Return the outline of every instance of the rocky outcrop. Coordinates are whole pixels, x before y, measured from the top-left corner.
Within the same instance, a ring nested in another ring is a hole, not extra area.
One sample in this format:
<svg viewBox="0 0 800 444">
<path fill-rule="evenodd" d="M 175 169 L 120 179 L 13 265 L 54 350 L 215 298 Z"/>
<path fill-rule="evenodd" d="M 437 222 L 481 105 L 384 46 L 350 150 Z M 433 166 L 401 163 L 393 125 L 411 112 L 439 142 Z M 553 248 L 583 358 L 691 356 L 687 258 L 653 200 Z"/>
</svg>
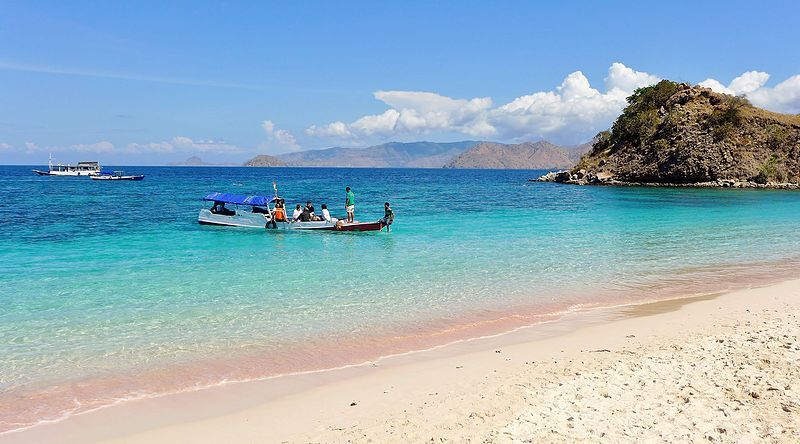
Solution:
<svg viewBox="0 0 800 444">
<path fill-rule="evenodd" d="M 566 170 L 550 172 L 535 179 L 529 179 L 529 182 L 550 182 L 580 185 L 611 185 L 634 186 L 660 186 L 683 187 L 713 187 L 736 188 L 761 188 L 784 189 L 800 189 L 800 184 L 789 182 L 772 182 L 760 183 L 753 181 L 745 181 L 733 179 L 718 179 L 714 181 L 681 183 L 655 182 L 633 182 L 617 180 L 611 173 L 604 172 L 596 173 L 583 170 L 574 171 Z"/>
<path fill-rule="evenodd" d="M 444 168 L 472 168 L 495 169 L 531 169 L 568 168 L 576 164 L 570 157 L 570 151 L 545 141 L 529 142 L 518 144 L 505 144 L 489 142 L 482 142 L 461 154 L 446 164 Z"/>
<path fill-rule="evenodd" d="M 276 157 L 267 155 L 258 155 L 244 163 L 244 166 L 257 167 L 277 167 L 286 166 L 286 163 Z"/>
<path fill-rule="evenodd" d="M 800 116 L 774 113 L 754 107 L 744 98 L 717 93 L 707 88 L 663 81 L 656 85 L 639 89 L 628 99 L 628 105 L 609 131 L 599 134 L 590 152 L 584 156 L 570 172 L 568 183 L 593 183 L 592 178 L 606 177 L 596 183 L 615 184 L 647 184 L 670 185 L 795 188 L 800 179 Z"/>
</svg>

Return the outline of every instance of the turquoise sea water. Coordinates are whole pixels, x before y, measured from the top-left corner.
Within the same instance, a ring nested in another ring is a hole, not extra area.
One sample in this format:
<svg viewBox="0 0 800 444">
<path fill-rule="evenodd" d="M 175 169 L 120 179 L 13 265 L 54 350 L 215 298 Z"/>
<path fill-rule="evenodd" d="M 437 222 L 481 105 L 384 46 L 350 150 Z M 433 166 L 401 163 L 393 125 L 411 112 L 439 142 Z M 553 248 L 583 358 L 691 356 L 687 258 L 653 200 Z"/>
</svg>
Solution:
<svg viewBox="0 0 800 444">
<path fill-rule="evenodd" d="M 476 334 L 498 331 L 577 307 L 628 302 L 721 290 L 792 276 L 800 259 L 800 193 L 790 191 L 587 187 L 525 182 L 542 172 L 465 170 L 140 167 L 128 170 L 148 175 L 143 182 L 96 182 L 87 178 L 35 177 L 28 167 L 0 167 L 0 427 L 3 431 L 107 404 L 117 399 L 149 395 L 239 379 L 360 362 L 383 354 L 425 347 Z M 344 187 L 349 184 L 356 194 L 356 218 L 363 221 L 381 218 L 383 201 L 391 201 L 398 217 L 391 233 L 301 233 L 200 226 L 196 221 L 201 196 L 212 191 L 268 195 L 275 179 L 288 203 L 328 203 L 334 216 L 343 214 Z"/>
</svg>

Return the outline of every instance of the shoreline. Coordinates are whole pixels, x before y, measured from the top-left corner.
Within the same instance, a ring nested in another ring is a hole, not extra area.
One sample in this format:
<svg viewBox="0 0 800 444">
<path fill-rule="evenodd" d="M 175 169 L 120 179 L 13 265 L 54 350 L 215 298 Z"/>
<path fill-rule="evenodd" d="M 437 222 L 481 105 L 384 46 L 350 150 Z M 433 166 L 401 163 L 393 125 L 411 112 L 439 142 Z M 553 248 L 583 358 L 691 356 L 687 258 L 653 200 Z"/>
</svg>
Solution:
<svg viewBox="0 0 800 444">
<path fill-rule="evenodd" d="M 15 418 L 8 413 L 21 409 L 31 409 L 42 416 L 35 422 L 17 422 L 19 426 L 0 431 L 0 437 L 65 421 L 71 418 L 133 403 L 236 385 L 306 375 L 311 375 L 368 365 L 402 356 L 422 354 L 464 343 L 509 335 L 523 329 L 534 328 L 553 323 L 582 324 L 575 319 L 591 319 L 607 311 L 645 304 L 688 299 L 777 283 L 795 277 L 793 261 L 771 264 L 768 274 L 763 268 L 769 264 L 747 264 L 726 279 L 716 279 L 703 285 L 683 283 L 681 288 L 671 285 L 647 286 L 602 302 L 574 302 L 558 305 L 519 306 L 470 315 L 458 322 L 430 324 L 429 328 L 405 330 L 393 334 L 369 337 L 357 343 L 340 344 L 329 342 L 299 347 L 280 355 L 280 362 L 270 355 L 241 353 L 218 356 L 167 366 L 159 366 L 133 373 L 125 371 L 106 378 L 95 378 L 67 381 L 55 386 L 15 394 L 6 398 L 11 400 L 4 412 L 4 418 Z M 299 363 L 300 356 L 314 356 L 313 362 Z M 295 362 L 294 366 L 285 367 L 288 362 Z"/>
<path fill-rule="evenodd" d="M 447 376 L 439 383 L 454 384 L 461 377 L 474 372 L 460 371 L 459 366 L 441 365 L 456 360 L 470 361 L 469 367 L 482 368 L 491 362 L 495 365 L 514 361 L 513 356 L 492 351 L 511 347 L 523 349 L 538 345 L 554 343 L 565 349 L 565 339 L 593 329 L 608 330 L 619 324 L 647 317 L 669 317 L 687 307 L 695 307 L 704 303 L 735 299 L 738 294 L 765 293 L 780 289 L 798 292 L 800 280 L 790 280 L 779 284 L 729 292 L 719 295 L 705 295 L 592 309 L 567 314 L 558 319 L 528 326 L 520 326 L 509 332 L 456 341 L 422 350 L 396 354 L 360 364 L 353 364 L 333 369 L 317 370 L 250 381 L 224 384 L 198 390 L 124 402 L 75 415 L 56 422 L 41 423 L 26 429 L 18 429 L 0 435 L 1 442 L 35 442 L 58 436 L 67 442 L 83 442 L 128 437 L 149 441 L 165 434 L 175 439 L 187 438 L 197 424 L 214 424 L 221 420 L 268 412 L 271 418 L 283 412 L 284 419 L 271 424 L 292 440 L 297 437 L 293 432 L 310 429 L 300 418 L 286 418 L 284 408 L 276 408 L 287 402 L 296 402 L 307 407 L 317 404 L 315 392 L 325 392 L 337 399 L 335 403 L 324 404 L 330 409 L 341 410 L 336 414 L 327 413 L 316 418 L 316 422 L 348 415 L 361 404 L 368 394 L 358 394 L 378 385 L 409 384 L 416 393 L 426 381 L 408 381 L 408 368 L 423 369 L 427 373 Z M 197 434 L 192 437 L 213 440 L 210 436 L 245 438 L 244 431 L 235 426 L 222 435 Z M 357 399 L 352 407 L 341 398 L 351 391 Z M 510 356 L 508 361 L 485 358 L 486 353 L 495 358 Z M 114 431 L 101 424 L 115 424 Z M 560 358 L 562 351 L 549 357 Z M 473 358 L 480 354 L 479 363 Z"/>
<path fill-rule="evenodd" d="M 582 170 L 577 173 L 571 173 L 571 170 L 559 170 L 550 172 L 537 178 L 529 178 L 526 182 L 545 182 L 575 185 L 590 185 L 632 187 L 655 187 L 678 188 L 719 188 L 752 189 L 791 190 L 800 189 L 800 183 L 788 182 L 771 182 L 759 183 L 752 180 L 746 180 L 731 178 L 722 178 L 710 181 L 694 182 L 648 182 L 624 181 L 616 179 L 609 173 L 586 173 Z"/>
</svg>

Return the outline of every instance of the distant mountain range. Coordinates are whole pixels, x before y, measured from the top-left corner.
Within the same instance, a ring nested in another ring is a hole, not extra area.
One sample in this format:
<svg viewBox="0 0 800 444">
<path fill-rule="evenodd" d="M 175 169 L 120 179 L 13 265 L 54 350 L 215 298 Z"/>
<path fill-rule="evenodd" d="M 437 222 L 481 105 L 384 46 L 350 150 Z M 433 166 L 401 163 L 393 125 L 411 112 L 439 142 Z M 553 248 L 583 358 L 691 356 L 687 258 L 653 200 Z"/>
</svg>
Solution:
<svg viewBox="0 0 800 444">
<path fill-rule="evenodd" d="M 582 155 L 591 148 L 591 143 L 562 147 L 545 141 L 516 144 L 505 144 L 492 142 L 466 141 L 445 143 L 423 142 L 405 143 L 393 142 L 362 148 L 350 148 L 338 147 L 289 153 L 275 156 L 260 155 L 246 162 L 244 166 L 284 166 L 345 167 L 451 168 L 526 169 L 570 168 L 575 165 Z"/>
<path fill-rule="evenodd" d="M 583 153 L 588 152 L 592 144 L 586 144 L 573 147 L 561 147 L 545 141 L 527 142 L 519 144 L 505 144 L 490 142 L 482 142 L 460 154 L 444 165 L 445 168 L 509 169 L 525 169 L 572 168 Z"/>
<path fill-rule="evenodd" d="M 479 143 L 475 141 L 462 141 L 449 143 L 421 142 L 404 143 L 393 142 L 362 148 L 347 148 L 339 147 L 291 153 L 276 156 L 290 166 L 358 167 L 395 167 L 440 168 L 455 156 Z"/>
</svg>

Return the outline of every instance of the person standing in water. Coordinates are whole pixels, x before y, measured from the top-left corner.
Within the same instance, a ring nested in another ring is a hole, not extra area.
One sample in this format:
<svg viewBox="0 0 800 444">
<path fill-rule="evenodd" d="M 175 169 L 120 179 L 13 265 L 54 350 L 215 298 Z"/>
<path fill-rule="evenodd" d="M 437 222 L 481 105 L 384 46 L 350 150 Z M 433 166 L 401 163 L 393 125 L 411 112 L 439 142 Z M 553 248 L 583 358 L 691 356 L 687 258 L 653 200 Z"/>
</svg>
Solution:
<svg viewBox="0 0 800 444">
<path fill-rule="evenodd" d="M 390 232 L 390 227 L 394 220 L 395 215 L 391 207 L 389 202 L 385 202 L 385 212 L 384 217 L 380 220 L 381 224 L 386 227 L 387 232 Z"/>
<path fill-rule="evenodd" d="M 354 223 L 354 208 L 355 202 L 354 204 L 355 197 L 354 199 L 354 194 L 349 186 L 346 189 L 346 200 L 345 204 L 347 215 L 347 223 Z"/>
</svg>

